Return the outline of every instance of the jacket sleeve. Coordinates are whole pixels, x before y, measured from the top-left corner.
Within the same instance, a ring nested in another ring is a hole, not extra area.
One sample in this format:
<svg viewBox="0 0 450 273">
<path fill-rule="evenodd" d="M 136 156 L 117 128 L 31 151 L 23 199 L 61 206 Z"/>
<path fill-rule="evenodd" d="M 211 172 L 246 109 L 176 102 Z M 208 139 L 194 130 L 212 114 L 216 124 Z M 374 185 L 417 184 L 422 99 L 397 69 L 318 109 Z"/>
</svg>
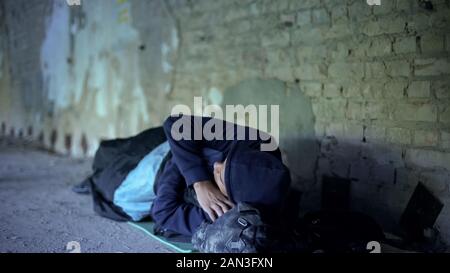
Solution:
<svg viewBox="0 0 450 273">
<path fill-rule="evenodd" d="M 227 154 L 231 146 L 239 132 L 245 132 L 246 140 L 241 140 L 247 142 L 249 146 L 259 148 L 261 143 L 270 142 L 269 135 L 258 130 L 207 117 L 183 115 L 178 115 L 174 116 L 169 116 L 164 123 L 163 127 L 170 146 L 174 161 L 185 179 L 188 186 L 198 181 L 209 180 L 213 179 L 208 170 L 208 166 L 202 155 L 202 149 L 207 148 L 213 149 Z M 205 138 L 202 133 L 206 123 L 213 124 L 208 121 L 218 122 L 214 129 L 214 135 L 220 137 L 209 139 Z M 251 132 L 257 137 L 250 138 Z M 279 154 L 278 148 L 274 154 Z M 264 139 L 260 138 L 264 135 Z"/>
<path fill-rule="evenodd" d="M 152 210 L 152 217 L 154 221 L 165 229 L 185 235 L 192 235 L 200 224 L 204 221 L 210 219 L 207 215 L 201 208 L 189 203 L 184 200 L 184 194 L 186 187 L 186 185 L 183 178 L 175 164 L 170 159 L 164 168 L 164 170 L 161 174 L 156 194 L 156 198 L 153 203 Z"/>
</svg>

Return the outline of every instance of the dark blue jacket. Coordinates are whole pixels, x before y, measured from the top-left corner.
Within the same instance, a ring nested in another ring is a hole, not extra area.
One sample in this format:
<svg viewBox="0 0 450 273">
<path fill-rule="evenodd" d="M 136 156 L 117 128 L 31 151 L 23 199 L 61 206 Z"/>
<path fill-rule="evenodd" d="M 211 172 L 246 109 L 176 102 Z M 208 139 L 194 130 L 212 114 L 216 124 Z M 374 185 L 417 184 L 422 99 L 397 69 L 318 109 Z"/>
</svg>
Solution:
<svg viewBox="0 0 450 273">
<path fill-rule="evenodd" d="M 225 176 L 226 188 L 232 202 L 240 202 L 261 203 L 262 206 L 280 207 L 290 182 L 289 173 L 281 161 L 281 155 L 279 149 L 267 152 L 260 152 L 260 144 L 268 141 L 267 134 L 253 129 L 226 122 L 214 128 L 223 139 L 204 140 L 195 140 L 196 133 L 201 133 L 206 124 L 217 120 L 206 117 L 185 116 L 171 116 L 165 121 L 163 126 L 171 149 L 172 157 L 165 165 L 159 179 L 156 195 L 152 209 L 152 216 L 155 221 L 164 228 L 185 235 L 191 235 L 203 221 L 210 220 L 207 214 L 199 207 L 185 201 L 184 194 L 187 187 L 191 187 L 195 181 L 213 180 L 213 164 L 218 161 L 222 162 L 227 158 L 227 163 Z M 177 128 L 179 132 L 187 133 L 190 139 L 174 139 L 171 133 L 173 124 L 183 120 L 190 126 Z M 237 133 L 242 129 L 247 136 L 244 140 L 236 140 Z M 250 137 L 250 131 L 256 132 L 256 139 Z M 234 158 L 228 158 L 231 153 Z"/>
</svg>

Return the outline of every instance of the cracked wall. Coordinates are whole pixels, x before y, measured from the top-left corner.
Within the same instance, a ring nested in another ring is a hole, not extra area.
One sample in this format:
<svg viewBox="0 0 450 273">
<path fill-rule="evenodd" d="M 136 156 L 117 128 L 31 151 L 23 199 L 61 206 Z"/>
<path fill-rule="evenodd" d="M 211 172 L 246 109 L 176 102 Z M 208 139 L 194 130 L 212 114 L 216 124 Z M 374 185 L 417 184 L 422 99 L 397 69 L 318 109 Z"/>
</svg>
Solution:
<svg viewBox="0 0 450 273">
<path fill-rule="evenodd" d="M 193 96 L 202 96 L 206 102 L 221 104 L 240 102 L 268 104 L 278 101 L 283 114 L 281 145 L 297 186 L 304 191 L 302 207 L 306 209 L 319 207 L 322 174 L 351 178 L 352 207 L 370 212 L 387 227 L 395 230 L 401 213 L 418 181 L 423 182 L 445 205 L 436 225 L 448 242 L 450 238 L 450 47 L 449 0 L 434 0 L 431 11 L 411 0 L 382 1 L 381 6 L 368 6 L 364 0 L 333 1 L 329 0 L 232 0 L 228 1 L 190 0 L 148 0 L 82 1 L 82 5 L 69 7 L 63 0 L 45 1 L 7 0 L 2 2 L 0 22 L 0 119 L 3 134 L 35 138 L 56 151 L 78 157 L 92 155 L 100 139 L 128 136 L 148 127 L 160 124 L 175 104 L 193 105 Z"/>
<path fill-rule="evenodd" d="M 167 8 L 162 5 L 163 1 L 87 1 L 80 6 L 68 6 L 65 0 L 33 2 L 27 1 L 5 1 L 2 10 L 5 14 L 3 26 L 9 30 L 2 38 L 4 42 L 3 53 L 16 61 L 6 64 L 9 59 L 3 58 L 2 83 L 11 82 L 11 88 L 2 88 L 2 93 L 5 113 L 2 117 L 9 134 L 38 138 L 46 146 L 60 153 L 76 156 L 92 156 L 100 140 L 105 138 L 126 137 L 137 133 L 143 129 L 160 123 L 167 111 L 164 102 L 165 94 L 171 92 L 173 84 L 174 61 L 179 42 L 176 25 Z M 28 128 L 31 134 L 24 133 Z"/>
</svg>

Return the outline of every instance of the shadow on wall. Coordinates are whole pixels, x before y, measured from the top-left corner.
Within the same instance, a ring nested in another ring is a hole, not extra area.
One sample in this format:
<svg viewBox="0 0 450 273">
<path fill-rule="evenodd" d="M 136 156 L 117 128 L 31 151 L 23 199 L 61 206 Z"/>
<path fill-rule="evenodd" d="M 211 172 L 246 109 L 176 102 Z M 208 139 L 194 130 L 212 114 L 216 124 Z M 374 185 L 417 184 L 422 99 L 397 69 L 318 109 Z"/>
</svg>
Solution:
<svg viewBox="0 0 450 273">
<path fill-rule="evenodd" d="M 320 209 L 322 201 L 322 176 L 338 177 L 350 180 L 349 195 L 350 208 L 371 215 L 388 231 L 396 233 L 400 232 L 399 221 L 416 187 L 420 181 L 439 199 L 444 203 L 444 208 L 436 223 L 444 238 L 450 238 L 450 225 L 447 209 L 449 201 L 447 181 L 450 180 L 449 171 L 437 172 L 431 169 L 423 169 L 407 164 L 405 149 L 401 147 L 378 142 L 363 133 L 361 136 L 342 136 L 337 133 L 333 136 L 327 136 L 317 140 L 314 127 L 315 120 L 310 99 L 301 92 L 296 85 L 290 85 L 278 80 L 249 79 L 242 82 L 224 91 L 222 106 L 223 110 L 228 105 L 260 105 L 279 105 L 279 139 L 284 161 L 291 171 L 294 187 L 302 192 L 300 207 L 302 214 L 308 211 Z M 269 128 L 268 132 L 272 134 L 273 128 Z M 249 117 L 245 116 L 247 123 Z"/>
<path fill-rule="evenodd" d="M 301 92 L 296 85 L 289 85 L 279 80 L 265 79 L 250 79 L 241 82 L 234 86 L 225 90 L 221 108 L 226 109 L 226 105 L 241 105 L 245 106 L 253 105 L 260 111 L 263 104 L 270 110 L 266 118 L 259 114 L 257 119 L 267 120 L 268 127 L 266 131 L 275 137 L 279 132 L 279 147 L 282 152 L 284 161 L 291 171 L 294 186 L 302 191 L 306 190 L 314 181 L 314 170 L 319 152 L 319 145 L 315 138 L 314 127 L 314 116 L 310 99 Z M 270 106 L 279 106 L 279 119 L 277 119 Z M 247 114 L 244 121 L 248 124 L 251 117 Z M 259 125 L 258 129 L 263 129 Z"/>
<path fill-rule="evenodd" d="M 435 227 L 440 231 L 443 238 L 449 239 L 450 223 L 448 217 L 448 206 L 449 202 L 447 182 L 450 178 L 449 172 L 443 170 L 423 169 L 407 164 L 408 160 L 403 148 L 386 144 L 367 142 L 364 137 L 361 141 L 339 140 L 334 136 L 329 136 L 322 139 L 316 170 L 317 183 L 305 193 L 302 202 L 302 209 L 311 209 L 320 207 L 321 199 L 323 176 L 327 176 L 343 178 L 350 180 L 350 188 L 349 201 L 351 209 L 369 214 L 373 217 L 388 231 L 396 233 L 401 233 L 399 222 L 419 181 L 438 199 L 444 204 L 444 209 L 437 219 Z"/>
</svg>

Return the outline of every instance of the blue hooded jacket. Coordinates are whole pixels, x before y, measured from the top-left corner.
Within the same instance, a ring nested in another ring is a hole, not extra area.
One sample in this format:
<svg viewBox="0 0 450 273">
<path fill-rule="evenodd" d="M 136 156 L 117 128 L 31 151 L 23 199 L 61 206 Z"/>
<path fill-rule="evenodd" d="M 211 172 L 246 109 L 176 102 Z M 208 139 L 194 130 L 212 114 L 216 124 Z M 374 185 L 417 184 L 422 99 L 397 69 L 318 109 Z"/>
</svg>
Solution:
<svg viewBox="0 0 450 273">
<path fill-rule="evenodd" d="M 172 157 L 165 165 L 159 178 L 156 196 L 152 208 L 152 218 L 165 229 L 185 235 L 192 235 L 200 224 L 206 220 L 210 221 L 208 215 L 199 207 L 185 201 L 184 194 L 187 187 L 191 187 L 196 181 L 213 180 L 213 164 L 218 161 L 223 162 L 226 158 L 225 179 L 226 190 L 232 203 L 247 202 L 257 206 L 263 211 L 267 212 L 269 218 L 275 217 L 283 208 L 290 186 L 290 174 L 286 166 L 282 163 L 281 154 L 278 148 L 272 151 L 261 151 L 261 144 L 270 142 L 270 136 L 263 132 L 254 129 L 207 117 L 180 115 L 167 118 L 163 126 L 171 149 Z M 218 138 L 207 140 L 204 136 L 200 139 L 194 137 L 202 136 L 203 129 L 212 124 L 216 124 L 212 127 Z M 171 131 L 186 133 L 182 139 L 175 139 Z M 245 132 L 245 140 L 237 137 L 239 132 Z"/>
</svg>

